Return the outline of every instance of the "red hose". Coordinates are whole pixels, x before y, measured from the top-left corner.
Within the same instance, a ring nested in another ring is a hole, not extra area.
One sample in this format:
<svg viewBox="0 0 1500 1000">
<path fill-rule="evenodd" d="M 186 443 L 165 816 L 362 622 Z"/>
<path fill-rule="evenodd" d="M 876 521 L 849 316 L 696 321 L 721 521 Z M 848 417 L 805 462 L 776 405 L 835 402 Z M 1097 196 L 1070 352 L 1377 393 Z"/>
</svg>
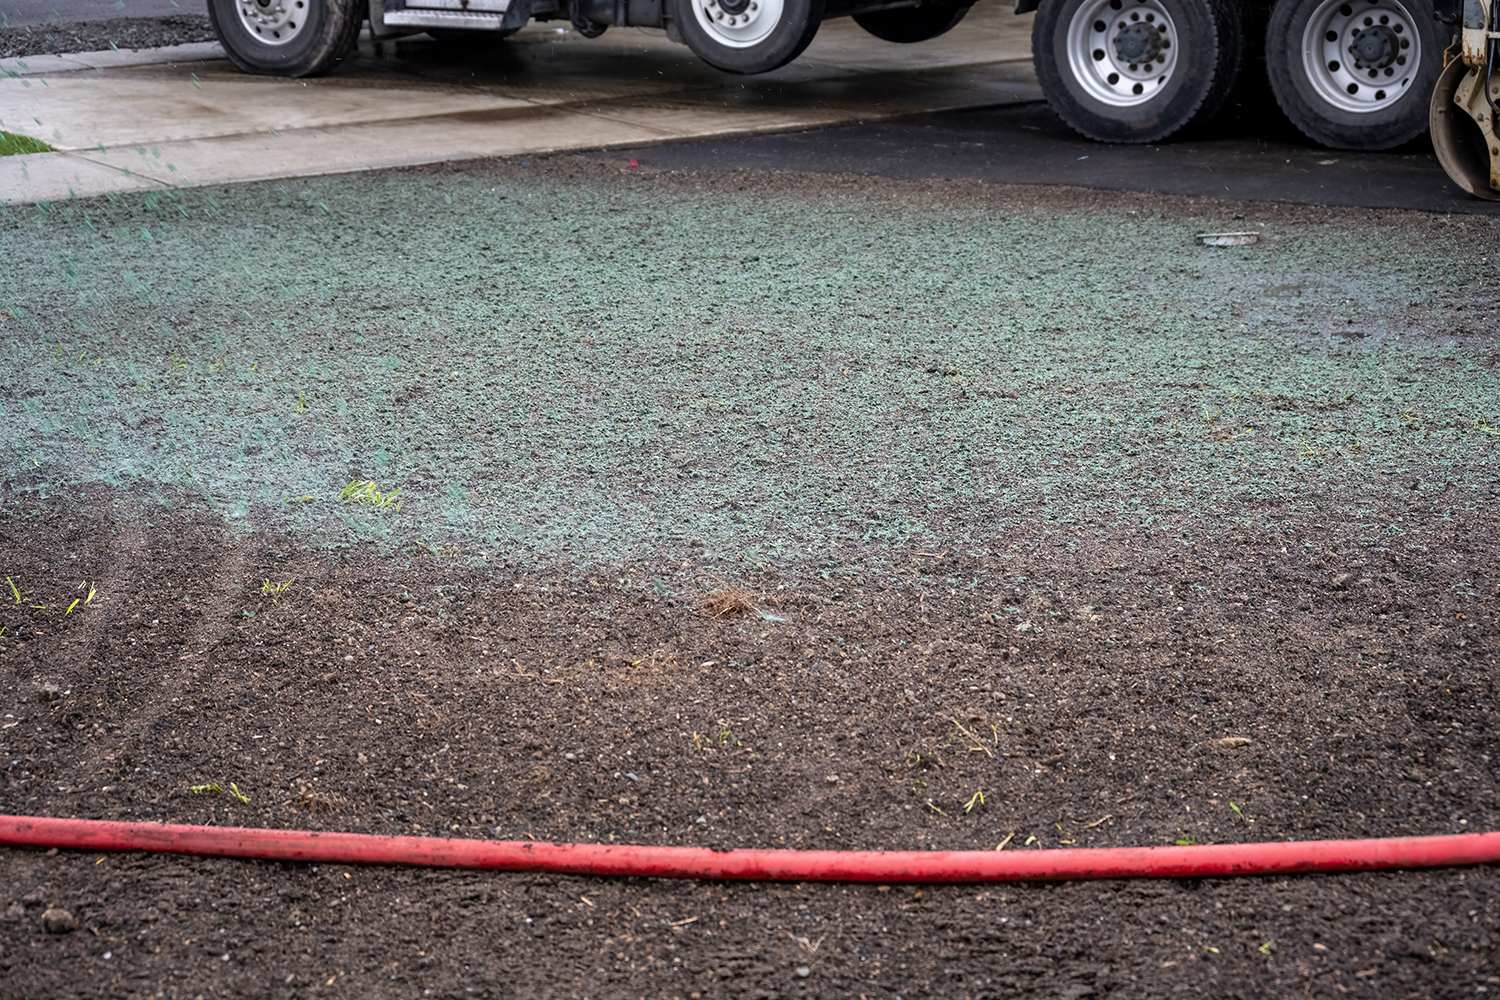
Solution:
<svg viewBox="0 0 1500 1000">
<path fill-rule="evenodd" d="M 142 851 L 324 863 L 390 864 L 564 874 L 790 881 L 933 882 L 1050 881 L 1144 877 L 1202 877 L 1459 866 L 1500 862 L 1500 833 L 1361 840 L 1289 842 L 1166 847 L 1053 850 L 910 852 L 741 850 L 649 846 L 490 841 L 25 817 L 0 815 L 0 844 L 98 851 Z"/>
</svg>

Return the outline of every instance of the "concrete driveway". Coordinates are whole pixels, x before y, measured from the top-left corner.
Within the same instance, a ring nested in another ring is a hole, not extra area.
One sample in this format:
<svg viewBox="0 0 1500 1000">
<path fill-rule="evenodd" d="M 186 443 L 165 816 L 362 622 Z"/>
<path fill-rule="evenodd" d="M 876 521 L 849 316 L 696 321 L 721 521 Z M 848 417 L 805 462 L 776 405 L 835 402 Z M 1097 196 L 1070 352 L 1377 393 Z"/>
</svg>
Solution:
<svg viewBox="0 0 1500 1000">
<path fill-rule="evenodd" d="M 568 30 L 538 23 L 494 46 L 456 48 L 418 36 L 393 42 L 362 41 L 356 56 L 326 78 L 286 81 L 240 74 L 212 43 L 164 50 L 6 60 L 0 87 L 0 128 L 44 140 L 58 151 L 0 159 L 0 200 L 10 203 L 348 171 L 471 158 L 630 145 L 693 137 L 781 130 L 941 110 L 999 105 L 1039 99 L 1029 55 L 1030 21 L 998 3 L 978 6 L 960 27 L 942 38 L 916 45 L 894 45 L 872 38 L 848 19 L 829 21 L 801 59 L 773 74 L 742 78 L 714 71 L 658 30 L 633 28 L 588 41 Z"/>
</svg>

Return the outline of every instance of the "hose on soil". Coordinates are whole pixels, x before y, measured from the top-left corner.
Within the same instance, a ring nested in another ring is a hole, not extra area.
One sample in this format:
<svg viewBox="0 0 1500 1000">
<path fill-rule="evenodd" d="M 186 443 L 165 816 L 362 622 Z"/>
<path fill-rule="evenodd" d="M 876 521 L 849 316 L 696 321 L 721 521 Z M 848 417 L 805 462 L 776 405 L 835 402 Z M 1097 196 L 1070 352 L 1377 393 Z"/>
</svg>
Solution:
<svg viewBox="0 0 1500 1000">
<path fill-rule="evenodd" d="M 140 851 L 300 862 L 422 866 L 538 873 L 722 880 L 940 883 L 1236 876 L 1464 866 L 1500 862 L 1500 832 L 1386 839 L 1257 843 L 1166 847 L 996 851 L 876 851 L 719 850 L 704 848 L 493 841 L 67 819 L 0 815 L 0 844 L 95 851 Z"/>
</svg>

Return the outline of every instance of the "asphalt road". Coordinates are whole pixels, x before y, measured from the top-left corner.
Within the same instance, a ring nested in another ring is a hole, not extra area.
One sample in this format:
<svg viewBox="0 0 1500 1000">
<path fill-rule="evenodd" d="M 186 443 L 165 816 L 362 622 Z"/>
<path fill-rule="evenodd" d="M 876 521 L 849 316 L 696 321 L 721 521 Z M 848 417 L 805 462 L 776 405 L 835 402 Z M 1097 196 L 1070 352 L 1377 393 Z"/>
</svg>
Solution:
<svg viewBox="0 0 1500 1000">
<path fill-rule="evenodd" d="M 100 21 L 122 18 L 158 17 L 188 14 L 206 15 L 207 10 L 205 0 L 0 0 L 0 27 L 22 27 L 34 25 Z"/>
<path fill-rule="evenodd" d="M 665 169 L 714 170 L 749 168 L 874 175 L 897 179 L 964 178 L 1000 183 L 1067 185 L 1098 189 L 1259 201 L 1482 214 L 1500 213 L 1500 204 L 1479 201 L 1458 190 L 1446 177 L 1425 140 L 1394 151 L 1361 153 L 1326 150 L 1301 136 L 1277 114 L 1226 122 L 1202 138 L 1142 146 L 1098 144 L 1075 134 L 1043 102 L 1003 107 L 919 115 L 902 119 L 774 134 L 705 139 L 597 153 L 603 159 L 636 159 L 641 165 Z"/>
</svg>

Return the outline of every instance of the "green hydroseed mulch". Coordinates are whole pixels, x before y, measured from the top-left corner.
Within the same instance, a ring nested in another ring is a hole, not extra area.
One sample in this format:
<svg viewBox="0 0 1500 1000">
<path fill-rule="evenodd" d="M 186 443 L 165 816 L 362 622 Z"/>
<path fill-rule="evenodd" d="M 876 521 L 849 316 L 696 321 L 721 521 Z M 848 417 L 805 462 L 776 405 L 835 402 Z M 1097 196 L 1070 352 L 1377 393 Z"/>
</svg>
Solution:
<svg viewBox="0 0 1500 1000">
<path fill-rule="evenodd" d="M 4 364 L 0 463 L 9 507 L 30 491 L 108 490 L 196 500 L 248 525 L 295 529 L 315 544 L 428 542 L 493 560 L 589 562 L 677 556 L 700 538 L 710 554 L 754 563 L 945 546 L 979 550 L 1023 523 L 1081 540 L 1129 529 L 1193 533 L 1233 524 L 1274 533 L 1312 516 L 1367 520 L 1370 533 L 1406 531 L 1396 519 L 1416 495 L 1461 513 L 1494 503 L 1500 476 L 1500 390 L 1492 297 L 1478 298 L 1476 262 L 1500 233 L 1493 221 L 1268 208 L 1248 221 L 1227 222 L 1228 207 L 1113 195 L 1041 198 L 968 186 L 843 183 L 758 175 L 655 178 L 538 164 L 442 172 L 397 172 L 10 209 L 0 218 L 0 354 Z M 355 478 L 400 491 L 400 509 L 340 502 L 338 493 Z M 1269 241 L 1240 249 L 1198 246 L 1196 231 L 1261 227 Z"/>
</svg>

